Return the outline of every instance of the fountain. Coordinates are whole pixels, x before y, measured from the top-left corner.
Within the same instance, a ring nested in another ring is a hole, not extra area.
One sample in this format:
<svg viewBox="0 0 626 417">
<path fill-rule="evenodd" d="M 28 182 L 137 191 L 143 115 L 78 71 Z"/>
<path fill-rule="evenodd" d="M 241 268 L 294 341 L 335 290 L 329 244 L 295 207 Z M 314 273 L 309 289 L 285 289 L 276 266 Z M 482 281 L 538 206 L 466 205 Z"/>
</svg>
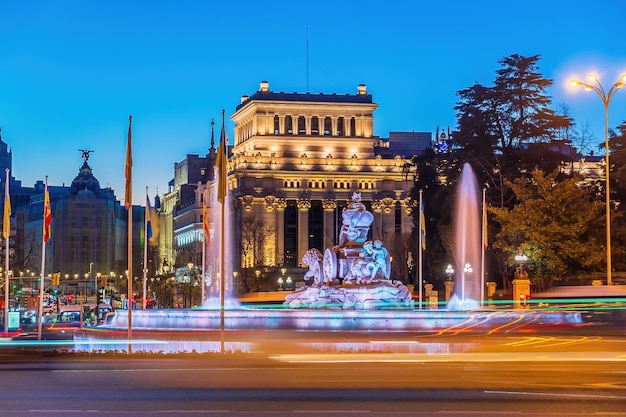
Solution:
<svg viewBox="0 0 626 417">
<path fill-rule="evenodd" d="M 454 212 L 455 246 L 454 250 L 457 275 L 455 279 L 455 291 L 448 304 L 448 308 L 452 310 L 469 310 L 478 308 L 481 295 L 482 276 L 481 265 L 481 231 L 479 197 L 479 192 L 475 175 L 470 165 L 465 163 L 462 170 L 458 186 Z"/>
<path fill-rule="evenodd" d="M 309 268 L 305 275 L 308 286 L 288 295 L 283 306 L 272 309 L 245 308 L 233 302 L 225 302 L 223 323 L 220 316 L 221 309 L 214 307 L 220 279 L 212 279 L 213 263 L 207 262 L 207 287 L 210 300 L 202 309 L 175 309 L 133 310 L 133 333 L 138 340 L 147 335 L 153 339 L 136 343 L 133 350 L 176 353 L 181 351 L 212 352 L 221 351 L 220 342 L 213 340 L 216 330 L 235 331 L 301 330 L 324 331 L 397 331 L 443 332 L 464 325 L 477 329 L 528 321 L 581 323 L 580 312 L 547 312 L 525 310 L 523 314 L 513 311 L 469 311 L 477 308 L 482 274 L 473 272 L 480 264 L 480 227 L 476 179 L 467 163 L 463 169 L 456 206 L 457 217 L 456 266 L 461 275 L 456 277 L 457 289 L 446 310 L 415 310 L 408 288 L 401 283 L 390 279 L 391 265 L 389 254 L 380 241 L 368 241 L 367 236 L 373 217 L 361 202 L 359 193 L 353 194 L 352 201 L 342 214 L 343 219 L 338 244 L 322 253 L 316 249 L 308 249 L 302 260 Z M 126 350 L 128 341 L 114 339 L 126 334 L 128 326 L 128 315 L 124 313 L 115 315 L 109 325 L 83 329 L 75 338 L 76 350 Z M 252 351 L 255 347 L 229 340 L 225 348 L 228 351 Z M 213 249 L 211 259 L 220 259 L 215 254 Z M 226 270 L 233 265 L 227 261 Z"/>
<path fill-rule="evenodd" d="M 380 240 L 366 241 L 370 226 L 374 218 L 361 201 L 361 192 L 354 192 L 350 203 L 343 211 L 338 245 L 326 249 L 324 255 L 317 249 L 309 249 L 301 261 L 310 268 L 305 275 L 305 280 L 312 280 L 312 284 L 288 295 L 284 304 L 290 308 L 341 309 L 346 310 L 377 309 L 393 307 L 413 307 L 412 297 L 407 287 L 399 281 L 391 280 L 391 265 L 389 253 Z"/>
</svg>

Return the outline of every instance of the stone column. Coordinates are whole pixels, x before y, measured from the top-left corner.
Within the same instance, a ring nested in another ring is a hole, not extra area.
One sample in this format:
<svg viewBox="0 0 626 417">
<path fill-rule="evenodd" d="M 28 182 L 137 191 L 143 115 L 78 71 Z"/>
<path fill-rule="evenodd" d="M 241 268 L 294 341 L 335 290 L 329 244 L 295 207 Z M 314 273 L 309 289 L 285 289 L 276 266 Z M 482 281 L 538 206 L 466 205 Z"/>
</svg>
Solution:
<svg viewBox="0 0 626 417">
<path fill-rule="evenodd" d="M 360 137 L 363 135 L 363 131 L 362 126 L 363 120 L 361 116 L 357 116 L 356 118 L 355 116 L 355 130 L 354 135 L 358 137 Z"/>
<path fill-rule="evenodd" d="M 387 197 L 382 200 L 382 224 L 380 232 L 383 236 L 381 236 L 381 240 L 385 240 L 382 238 L 385 236 L 393 236 L 395 232 L 395 202 L 391 197 Z"/>
<path fill-rule="evenodd" d="M 308 245 L 309 229 L 308 231 L 309 210 L 311 206 L 310 200 L 306 199 L 300 199 L 297 201 L 298 215 L 298 259 L 298 263 L 300 263 L 302 258 L 308 249 L 309 249 Z"/>
<path fill-rule="evenodd" d="M 285 124 L 286 125 L 285 119 L 285 115 L 279 115 L 279 133 L 280 135 L 284 135 L 286 132 Z"/>
<path fill-rule="evenodd" d="M 454 288 L 455 284 L 453 280 L 448 280 L 444 282 L 445 288 L 445 301 L 448 302 L 449 302 L 452 295 L 454 291 Z"/>
<path fill-rule="evenodd" d="M 374 219 L 371 226 L 372 236 L 374 240 L 378 239 L 379 240 L 383 240 L 382 235 L 381 237 L 383 224 L 382 221 L 383 217 L 382 212 L 382 205 L 380 200 L 374 200 L 371 202 L 372 212 Z"/>
<path fill-rule="evenodd" d="M 305 116 L 305 129 L 306 133 L 304 133 L 308 136 L 311 136 L 311 130 L 312 120 L 312 116 Z"/>
<path fill-rule="evenodd" d="M 334 217 L 334 213 L 337 207 L 337 201 L 330 199 L 322 199 L 322 205 L 324 213 L 323 221 L 324 239 L 323 248 L 330 248 L 334 246 L 337 242 L 333 242 L 333 236 L 337 233 L 335 221 Z"/>
<path fill-rule="evenodd" d="M 276 258 L 278 262 L 284 265 L 285 260 L 284 245 L 284 218 L 285 210 L 287 206 L 287 201 L 283 198 L 278 198 L 275 203 L 276 208 L 275 213 L 276 239 L 276 245 L 275 245 L 277 254 Z"/>
<path fill-rule="evenodd" d="M 337 136 L 337 131 L 338 117 L 334 116 L 332 117 L 331 118 L 331 136 Z"/>
<path fill-rule="evenodd" d="M 489 305 L 493 304 L 493 298 L 495 294 L 497 284 L 494 282 L 488 282 L 486 283 L 487 287 L 487 295 L 488 303 Z"/>
</svg>

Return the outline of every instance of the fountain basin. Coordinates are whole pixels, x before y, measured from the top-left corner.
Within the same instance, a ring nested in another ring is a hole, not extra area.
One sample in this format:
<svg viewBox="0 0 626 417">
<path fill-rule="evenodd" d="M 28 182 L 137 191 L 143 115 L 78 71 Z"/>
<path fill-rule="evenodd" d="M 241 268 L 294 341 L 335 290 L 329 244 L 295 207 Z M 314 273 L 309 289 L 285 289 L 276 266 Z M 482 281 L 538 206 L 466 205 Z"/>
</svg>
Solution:
<svg viewBox="0 0 626 417">
<path fill-rule="evenodd" d="M 583 323 L 580 312 L 528 310 L 501 310 L 491 311 L 487 310 L 465 311 L 398 309 L 376 310 L 347 310 L 263 309 L 240 309 L 224 311 L 224 330 L 248 331 L 276 329 L 289 330 L 334 331 L 409 331 L 431 331 L 444 329 L 463 324 L 481 327 L 507 324 L 516 321 L 522 323 Z M 168 331 L 213 331 L 221 329 L 219 310 L 191 309 L 159 309 L 155 310 L 133 310 L 133 330 Z M 120 330 L 127 329 L 127 316 L 125 310 L 117 313 L 109 325 L 100 327 L 104 329 Z"/>
</svg>

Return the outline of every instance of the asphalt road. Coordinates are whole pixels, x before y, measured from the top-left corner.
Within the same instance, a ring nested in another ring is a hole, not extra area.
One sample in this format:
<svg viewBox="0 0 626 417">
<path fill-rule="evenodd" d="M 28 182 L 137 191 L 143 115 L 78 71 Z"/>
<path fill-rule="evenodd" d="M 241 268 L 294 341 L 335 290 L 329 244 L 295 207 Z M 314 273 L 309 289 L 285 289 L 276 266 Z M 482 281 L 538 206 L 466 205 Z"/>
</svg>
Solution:
<svg viewBox="0 0 626 417">
<path fill-rule="evenodd" d="M 0 416 L 201 416 L 381 416 L 584 416 L 597 415 L 626 416 L 626 335 L 622 324 L 587 323 L 581 326 L 563 327 L 512 326 L 505 331 L 474 332 L 457 328 L 434 334 L 413 333 L 273 332 L 227 335 L 227 340 L 245 341 L 255 347 L 252 353 L 178 355 L 68 355 L 64 354 L 16 355 L 0 349 Z"/>
</svg>

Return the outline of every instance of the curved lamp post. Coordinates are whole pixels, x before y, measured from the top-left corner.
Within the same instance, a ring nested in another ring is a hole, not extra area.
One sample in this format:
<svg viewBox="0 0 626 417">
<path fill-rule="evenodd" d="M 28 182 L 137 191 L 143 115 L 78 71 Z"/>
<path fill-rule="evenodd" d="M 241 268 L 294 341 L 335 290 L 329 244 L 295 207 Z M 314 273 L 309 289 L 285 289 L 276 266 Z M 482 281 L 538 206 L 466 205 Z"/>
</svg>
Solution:
<svg viewBox="0 0 626 417">
<path fill-rule="evenodd" d="M 610 211 L 610 202 L 609 173 L 610 169 L 609 158 L 609 133 L 608 116 L 609 104 L 615 93 L 626 84 L 626 74 L 622 75 L 619 80 L 614 83 L 608 91 L 605 90 L 596 75 L 592 74 L 587 77 L 592 84 L 575 80 L 571 80 L 569 84 L 573 87 L 577 87 L 582 86 L 586 89 L 595 91 L 601 98 L 604 106 L 605 114 L 605 150 L 606 154 L 605 158 L 606 180 L 606 229 L 607 251 L 607 285 L 612 285 L 611 268 Z"/>
</svg>

